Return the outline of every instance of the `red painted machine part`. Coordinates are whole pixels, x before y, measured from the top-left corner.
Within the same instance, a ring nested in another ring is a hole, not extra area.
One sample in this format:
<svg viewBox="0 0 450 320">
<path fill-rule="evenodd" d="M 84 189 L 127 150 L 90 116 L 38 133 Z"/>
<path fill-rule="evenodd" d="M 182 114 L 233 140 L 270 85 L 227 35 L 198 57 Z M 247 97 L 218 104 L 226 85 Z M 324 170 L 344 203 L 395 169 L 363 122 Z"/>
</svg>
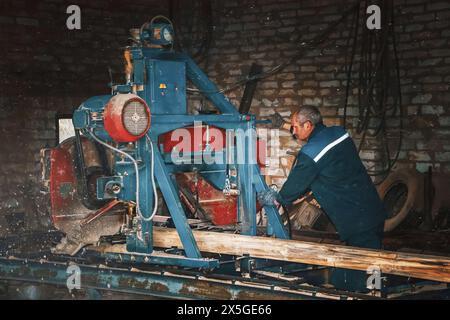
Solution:
<svg viewBox="0 0 450 320">
<path fill-rule="evenodd" d="M 177 182 L 184 186 L 188 187 L 193 194 L 198 193 L 199 203 L 209 216 L 214 225 L 229 225 L 236 224 L 237 220 L 237 197 L 233 196 L 225 196 L 221 190 L 217 190 L 206 181 L 199 176 L 197 185 L 186 175 L 177 176 Z M 188 127 L 175 130 L 167 133 L 160 136 L 159 143 L 163 145 L 163 152 L 170 153 L 175 146 L 179 151 L 188 152 L 199 152 L 205 150 L 207 136 L 209 136 L 209 145 L 211 150 L 220 151 L 224 149 L 226 141 L 226 130 L 212 126 L 203 126 L 201 127 Z M 257 161 L 260 167 L 264 167 L 266 160 L 266 142 L 258 138 L 257 143 Z M 261 206 L 257 202 L 257 211 L 261 210 Z"/>
<path fill-rule="evenodd" d="M 205 150 L 207 142 L 207 136 L 209 136 L 209 149 L 218 152 L 223 150 L 225 148 L 226 140 L 226 130 L 213 126 L 203 126 L 201 127 L 187 127 L 178 129 L 165 133 L 159 137 L 159 145 L 163 144 L 163 153 L 171 153 L 175 146 L 179 151 L 186 152 L 200 152 Z M 265 141 L 258 139 L 257 142 L 257 162 L 260 167 L 264 167 L 266 163 L 266 146 Z"/>
<path fill-rule="evenodd" d="M 181 174 L 177 176 L 177 182 L 181 185 L 188 188 L 192 194 L 198 194 L 199 203 L 202 207 L 208 216 L 208 217 L 214 225 L 225 225 L 236 224 L 237 220 L 237 198 L 232 196 L 224 196 L 223 192 L 214 188 L 205 180 L 200 176 L 197 177 L 197 184 L 192 180 L 192 174 L 188 173 L 186 174 Z"/>
<path fill-rule="evenodd" d="M 198 193 L 198 197 L 199 203 L 207 214 L 214 225 L 231 225 L 237 223 L 237 196 L 225 196 L 222 191 L 216 189 L 200 176 L 197 177 L 198 181 L 196 185 L 192 178 L 187 174 L 183 174 L 178 176 L 177 177 L 177 182 L 181 185 L 188 188 L 192 194 Z M 262 208 L 257 202 L 256 207 L 256 211 L 259 212 Z"/>
<path fill-rule="evenodd" d="M 118 94 L 110 99 L 104 110 L 104 125 L 105 129 L 114 141 L 121 142 L 133 142 L 138 140 L 146 134 L 150 127 L 151 121 L 151 117 L 150 110 L 148 106 L 144 100 L 138 96 L 133 94 Z M 136 136 L 130 133 L 125 127 L 123 120 L 123 111 L 126 105 L 134 101 L 137 101 L 141 103 L 146 107 L 146 111 L 148 116 L 148 122 L 146 130 L 141 134 Z"/>
<path fill-rule="evenodd" d="M 62 148 L 56 148 L 51 150 L 50 157 L 51 164 L 50 169 L 50 195 L 52 215 L 52 220 L 55 225 L 58 221 L 58 213 L 65 212 L 72 207 L 77 200 L 75 196 L 77 180 L 76 179 L 72 162 L 72 158 L 69 152 Z"/>
</svg>

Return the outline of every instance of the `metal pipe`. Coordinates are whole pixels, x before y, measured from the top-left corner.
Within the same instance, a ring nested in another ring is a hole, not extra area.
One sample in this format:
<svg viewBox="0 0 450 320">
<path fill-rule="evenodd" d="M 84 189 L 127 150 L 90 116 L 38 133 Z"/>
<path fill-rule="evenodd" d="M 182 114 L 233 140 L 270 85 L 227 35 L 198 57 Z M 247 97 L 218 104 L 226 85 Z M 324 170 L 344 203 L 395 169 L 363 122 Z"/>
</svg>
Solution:
<svg viewBox="0 0 450 320">
<path fill-rule="evenodd" d="M 147 222 L 152 220 L 150 219 L 145 217 L 142 213 L 140 209 L 139 196 L 139 182 L 140 184 L 139 175 L 139 170 L 137 162 L 132 156 L 125 152 L 119 149 L 112 146 L 101 140 L 93 133 L 93 128 L 92 130 L 88 132 L 94 140 L 107 148 L 111 149 L 111 150 L 124 156 L 131 160 L 133 164 L 135 169 L 136 179 L 136 211 L 141 219 Z"/>
</svg>

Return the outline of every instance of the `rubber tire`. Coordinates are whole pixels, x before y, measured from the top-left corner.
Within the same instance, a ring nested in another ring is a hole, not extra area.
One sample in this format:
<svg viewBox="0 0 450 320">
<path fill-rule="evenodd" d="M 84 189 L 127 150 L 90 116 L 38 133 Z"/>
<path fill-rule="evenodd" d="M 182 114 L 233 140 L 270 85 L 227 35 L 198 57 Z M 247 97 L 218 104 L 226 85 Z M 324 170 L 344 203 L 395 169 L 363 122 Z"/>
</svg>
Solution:
<svg viewBox="0 0 450 320">
<path fill-rule="evenodd" d="M 393 172 L 379 185 L 377 190 L 382 201 L 391 188 L 398 184 L 404 184 L 408 191 L 407 198 L 403 206 L 398 213 L 398 214 L 391 218 L 385 220 L 384 232 L 392 231 L 402 223 L 411 211 L 412 208 L 420 208 L 423 197 L 423 180 L 421 174 L 415 170 L 409 169 L 400 169 Z"/>
</svg>

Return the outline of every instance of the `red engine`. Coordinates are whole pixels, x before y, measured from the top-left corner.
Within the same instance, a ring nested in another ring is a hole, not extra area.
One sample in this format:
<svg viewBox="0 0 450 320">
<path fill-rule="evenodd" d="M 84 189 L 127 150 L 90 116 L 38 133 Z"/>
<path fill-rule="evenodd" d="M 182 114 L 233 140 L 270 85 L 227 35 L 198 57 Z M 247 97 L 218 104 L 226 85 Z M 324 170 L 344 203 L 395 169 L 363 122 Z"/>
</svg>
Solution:
<svg viewBox="0 0 450 320">
<path fill-rule="evenodd" d="M 151 117 L 149 108 L 144 100 L 138 96 L 133 94 L 123 94 L 112 97 L 106 106 L 104 112 L 104 125 L 106 130 L 113 139 L 118 142 L 131 142 L 136 141 L 145 135 L 149 129 Z"/>
</svg>

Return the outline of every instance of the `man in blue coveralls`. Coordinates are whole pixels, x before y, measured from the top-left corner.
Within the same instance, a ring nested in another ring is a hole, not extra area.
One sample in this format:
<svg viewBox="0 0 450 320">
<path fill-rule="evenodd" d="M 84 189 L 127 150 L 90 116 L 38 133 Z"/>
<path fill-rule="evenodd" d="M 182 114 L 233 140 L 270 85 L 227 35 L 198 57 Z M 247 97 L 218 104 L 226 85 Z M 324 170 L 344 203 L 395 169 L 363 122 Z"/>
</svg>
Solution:
<svg viewBox="0 0 450 320">
<path fill-rule="evenodd" d="M 382 248 L 382 238 L 386 211 L 373 183 L 359 157 L 355 144 L 343 127 L 337 126 L 328 127 L 323 124 L 321 115 L 317 107 L 303 106 L 291 116 L 291 124 L 293 133 L 297 139 L 306 142 L 299 152 L 295 163 L 285 183 L 279 193 L 271 189 L 259 194 L 258 199 L 262 205 L 273 205 L 278 203 L 288 207 L 297 199 L 306 193 L 311 191 L 334 225 L 342 241 L 351 246 L 378 249 Z M 363 271 L 340 269 L 334 269 L 331 275 L 331 282 L 335 288 L 362 292 L 366 291 L 366 282 L 368 275 Z"/>
</svg>

